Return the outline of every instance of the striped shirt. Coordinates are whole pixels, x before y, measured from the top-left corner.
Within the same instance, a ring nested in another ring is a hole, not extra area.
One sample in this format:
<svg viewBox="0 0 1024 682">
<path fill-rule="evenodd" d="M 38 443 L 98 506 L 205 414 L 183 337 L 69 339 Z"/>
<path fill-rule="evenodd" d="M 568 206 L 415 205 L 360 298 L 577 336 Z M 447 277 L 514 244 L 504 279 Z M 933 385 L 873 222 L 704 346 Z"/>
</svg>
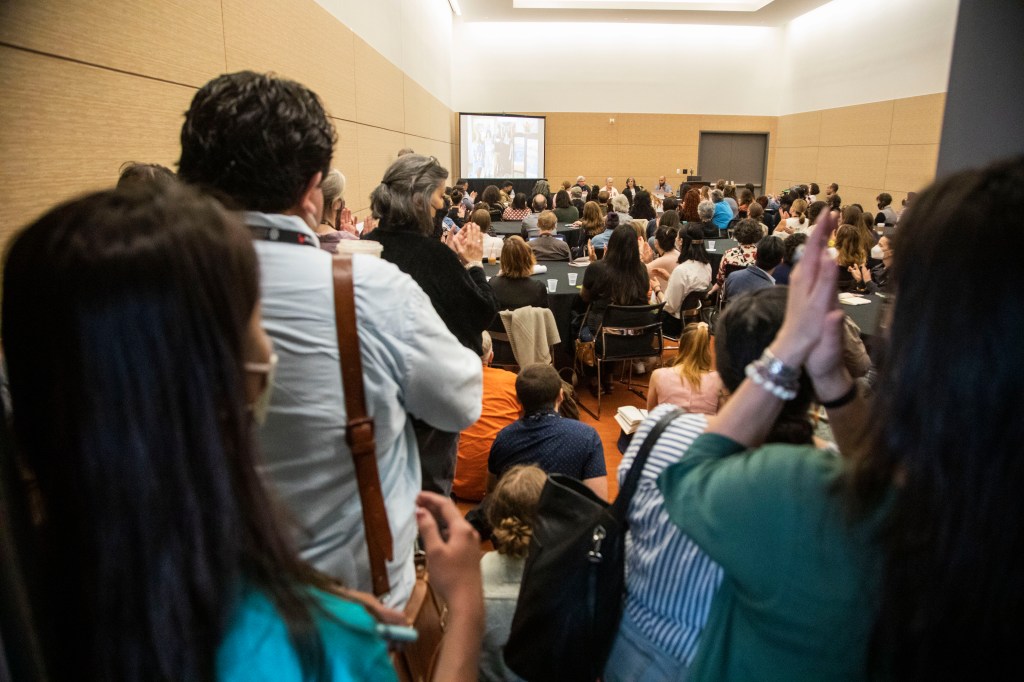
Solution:
<svg viewBox="0 0 1024 682">
<path fill-rule="evenodd" d="M 681 414 L 667 427 L 650 453 L 628 512 L 629 529 L 626 550 L 626 614 L 643 634 L 666 653 L 689 666 L 695 655 L 701 632 L 707 620 L 712 599 L 722 579 L 722 569 L 713 561 L 686 535 L 671 522 L 664 508 L 664 499 L 657 485 L 659 475 L 686 454 L 691 444 L 706 429 L 707 421 L 703 414 Z M 619 484 L 623 483 L 645 437 L 660 417 L 675 406 L 664 404 L 653 410 L 635 434 L 618 470 Z"/>
</svg>

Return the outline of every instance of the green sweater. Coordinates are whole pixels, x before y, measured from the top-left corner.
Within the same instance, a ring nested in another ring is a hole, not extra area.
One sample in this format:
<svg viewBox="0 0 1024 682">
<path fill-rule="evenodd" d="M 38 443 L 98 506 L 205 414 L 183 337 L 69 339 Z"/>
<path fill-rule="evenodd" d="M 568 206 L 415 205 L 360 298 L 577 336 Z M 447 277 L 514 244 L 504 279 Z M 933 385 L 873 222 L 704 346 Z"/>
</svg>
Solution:
<svg viewBox="0 0 1024 682">
<path fill-rule="evenodd" d="M 772 444 L 743 454 L 743 446 L 720 435 L 704 434 L 693 443 L 686 457 L 666 470 L 658 481 L 669 517 L 724 569 L 725 576 L 713 603 L 691 672 L 690 681 L 717 680 L 862 680 L 866 678 L 866 652 L 875 612 L 881 555 L 871 540 L 882 513 L 853 527 L 846 522 L 840 501 L 829 489 L 844 465 L 839 456 L 807 446 Z"/>
</svg>

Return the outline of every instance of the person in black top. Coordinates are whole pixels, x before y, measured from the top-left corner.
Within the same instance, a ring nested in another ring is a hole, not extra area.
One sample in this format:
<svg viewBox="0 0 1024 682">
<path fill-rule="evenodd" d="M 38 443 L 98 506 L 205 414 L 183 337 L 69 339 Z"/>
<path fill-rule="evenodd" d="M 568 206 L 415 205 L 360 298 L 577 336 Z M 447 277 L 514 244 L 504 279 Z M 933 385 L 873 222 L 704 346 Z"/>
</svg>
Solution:
<svg viewBox="0 0 1024 682">
<path fill-rule="evenodd" d="M 421 287 L 448 328 L 463 345 L 481 355 L 483 333 L 497 313 L 496 299 L 482 268 L 483 237 L 477 225 L 468 221 L 456 235 L 448 237 L 447 244 L 432 237 L 434 212 L 443 209 L 444 185 L 449 173 L 434 158 L 409 153 L 399 158 L 386 170 L 382 181 L 371 193 L 371 207 L 380 224 L 367 238 L 379 241 L 383 247 L 382 256 L 412 277 Z M 458 434 L 439 431 L 416 419 L 414 423 L 423 471 L 423 489 L 446 495 L 450 493 L 456 458 Z"/>
</svg>

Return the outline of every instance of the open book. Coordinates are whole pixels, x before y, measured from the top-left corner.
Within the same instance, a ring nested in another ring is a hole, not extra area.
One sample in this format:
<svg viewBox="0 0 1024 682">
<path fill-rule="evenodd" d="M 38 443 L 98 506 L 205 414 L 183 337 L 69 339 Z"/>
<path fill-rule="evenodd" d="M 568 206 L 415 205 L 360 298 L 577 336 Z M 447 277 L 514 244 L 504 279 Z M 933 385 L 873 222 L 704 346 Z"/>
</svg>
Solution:
<svg viewBox="0 0 1024 682">
<path fill-rule="evenodd" d="M 629 405 L 619 407 L 615 416 L 615 420 L 620 426 L 624 433 L 630 434 L 635 432 L 648 414 L 648 410 L 639 408 Z"/>
</svg>

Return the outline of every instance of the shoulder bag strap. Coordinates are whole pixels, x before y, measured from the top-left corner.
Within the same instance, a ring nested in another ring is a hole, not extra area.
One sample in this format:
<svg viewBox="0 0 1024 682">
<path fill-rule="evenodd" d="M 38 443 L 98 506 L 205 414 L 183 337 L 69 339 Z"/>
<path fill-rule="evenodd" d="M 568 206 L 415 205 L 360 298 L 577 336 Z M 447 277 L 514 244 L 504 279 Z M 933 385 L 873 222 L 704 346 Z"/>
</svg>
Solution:
<svg viewBox="0 0 1024 682">
<path fill-rule="evenodd" d="M 393 542 L 379 476 L 375 448 L 373 421 L 367 414 L 355 307 L 351 256 L 333 258 L 333 271 L 335 316 L 342 382 L 347 413 L 346 439 L 352 454 L 362 510 L 374 594 L 379 596 L 390 591 L 386 560 L 393 560 Z"/>
<path fill-rule="evenodd" d="M 663 415 L 652 428 L 644 440 L 635 458 L 612 506 L 612 512 L 618 519 L 625 519 L 631 499 L 636 491 L 641 474 L 652 449 L 663 432 L 675 418 L 684 413 L 681 409 L 675 408 Z"/>
</svg>

